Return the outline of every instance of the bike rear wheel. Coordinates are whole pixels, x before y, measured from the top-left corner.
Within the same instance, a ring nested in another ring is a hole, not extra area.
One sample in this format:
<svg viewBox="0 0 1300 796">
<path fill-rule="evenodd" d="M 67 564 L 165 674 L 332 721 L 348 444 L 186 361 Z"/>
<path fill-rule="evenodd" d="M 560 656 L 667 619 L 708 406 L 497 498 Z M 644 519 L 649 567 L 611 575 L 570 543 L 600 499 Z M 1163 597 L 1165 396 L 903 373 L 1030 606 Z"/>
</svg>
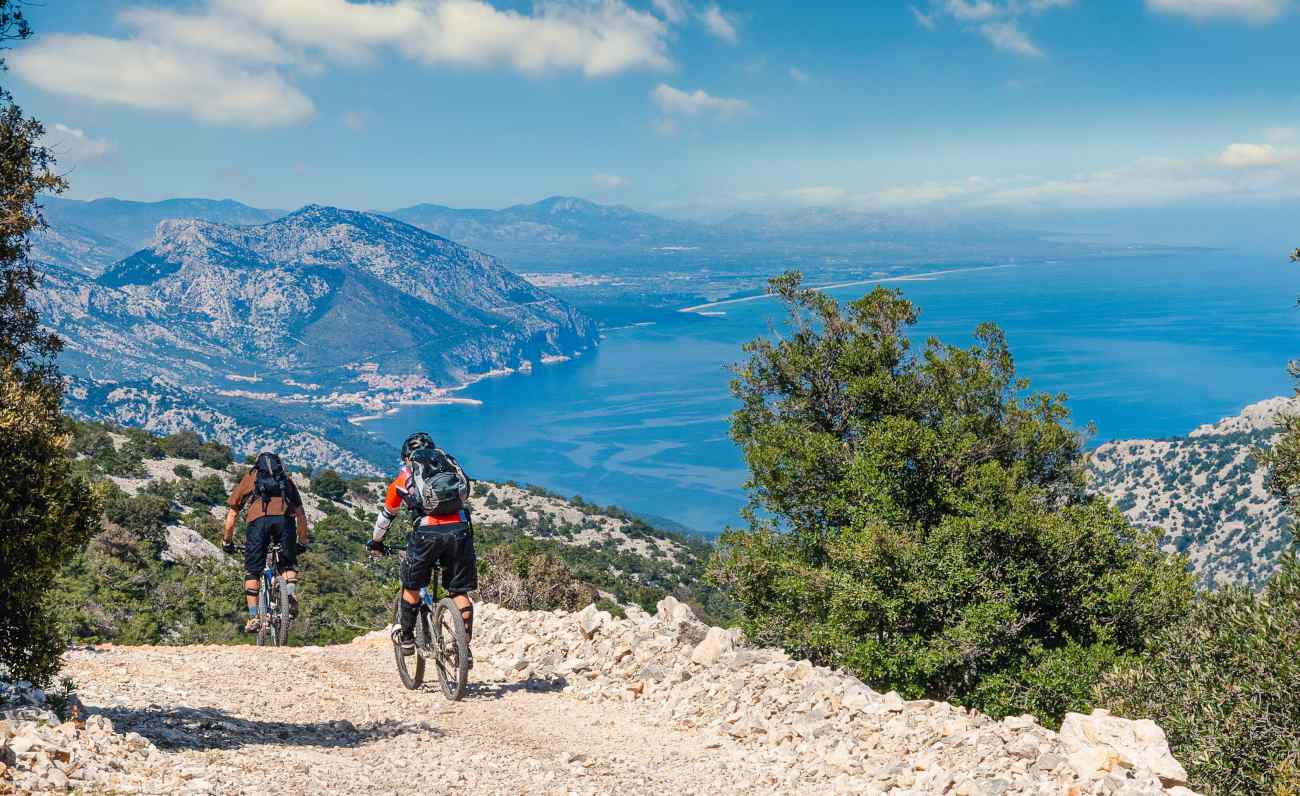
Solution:
<svg viewBox="0 0 1300 796">
<path fill-rule="evenodd" d="M 412 690 L 418 689 L 423 682 L 425 666 L 425 661 L 418 648 L 412 656 L 403 655 L 399 639 L 400 630 L 394 630 L 393 646 L 399 677 L 406 688 Z M 401 622 L 401 605 L 403 598 L 400 590 L 394 604 L 392 624 L 400 629 Z M 421 609 L 417 615 L 417 641 L 419 641 L 419 626 L 426 622 L 427 613 L 420 605 Z"/>
<path fill-rule="evenodd" d="M 433 644 L 435 666 L 444 695 L 452 701 L 458 701 L 463 697 L 467 682 L 469 665 L 467 630 L 459 608 L 451 598 L 444 598 L 435 605 L 432 618 L 434 631 Z"/>
<path fill-rule="evenodd" d="M 290 604 L 288 583 L 282 578 L 277 578 L 277 589 L 278 593 L 277 608 L 273 615 L 273 629 L 275 633 L 275 642 L 278 647 L 287 645 L 290 621 Z"/>
<path fill-rule="evenodd" d="M 270 640 L 268 631 L 270 630 L 270 596 L 264 578 L 259 587 L 256 646 L 266 646 Z"/>
</svg>

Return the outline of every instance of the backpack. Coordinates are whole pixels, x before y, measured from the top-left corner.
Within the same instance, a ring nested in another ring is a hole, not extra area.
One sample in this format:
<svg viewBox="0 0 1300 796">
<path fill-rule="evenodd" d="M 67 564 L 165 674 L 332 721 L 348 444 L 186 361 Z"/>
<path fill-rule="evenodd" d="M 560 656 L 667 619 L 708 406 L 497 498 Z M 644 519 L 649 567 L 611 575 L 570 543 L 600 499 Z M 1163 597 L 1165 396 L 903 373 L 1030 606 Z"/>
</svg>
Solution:
<svg viewBox="0 0 1300 796">
<path fill-rule="evenodd" d="M 464 506 L 464 497 L 468 490 L 468 484 L 452 458 L 438 448 L 421 448 L 412 453 L 409 464 L 411 473 L 410 507 L 417 516 L 443 515 L 461 512 Z"/>
<path fill-rule="evenodd" d="M 254 495 L 261 499 L 263 513 L 266 513 L 269 500 L 276 497 L 281 498 L 287 508 L 290 502 L 291 493 L 287 477 L 280 459 L 275 453 L 262 453 L 257 457 L 254 467 Z"/>
</svg>

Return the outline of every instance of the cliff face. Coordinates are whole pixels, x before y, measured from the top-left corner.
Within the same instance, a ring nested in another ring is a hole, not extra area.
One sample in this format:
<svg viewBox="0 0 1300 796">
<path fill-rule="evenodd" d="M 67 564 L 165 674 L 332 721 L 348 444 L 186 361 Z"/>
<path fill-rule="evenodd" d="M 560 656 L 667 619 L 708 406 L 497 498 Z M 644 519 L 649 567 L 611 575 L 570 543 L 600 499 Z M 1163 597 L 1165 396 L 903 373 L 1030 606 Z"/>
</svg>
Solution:
<svg viewBox="0 0 1300 796">
<path fill-rule="evenodd" d="M 35 303 L 48 324 L 68 343 L 61 364 L 82 386 L 71 405 L 80 414 L 168 430 L 156 407 L 204 409 L 255 430 L 266 424 L 246 421 L 262 413 L 291 426 L 296 417 L 319 423 L 305 408 L 322 410 L 338 436 L 349 412 L 373 411 L 398 400 L 437 400 L 450 388 L 483 373 L 521 368 L 547 357 L 576 354 L 597 344 L 597 330 L 592 320 L 509 271 L 491 257 L 388 217 L 311 205 L 272 222 L 256 226 L 235 226 L 191 219 L 162 221 L 152 245 L 122 260 L 93 279 L 73 268 L 51 266 Z M 129 387 L 130 410 L 122 409 L 122 393 L 103 386 Z M 200 425 L 199 430 L 222 438 L 219 428 Z"/>
<path fill-rule="evenodd" d="M 1260 584 L 1275 570 L 1279 555 L 1292 538 L 1291 519 L 1280 499 L 1270 493 L 1265 484 L 1266 473 L 1254 453 L 1276 439 L 1278 414 L 1300 412 L 1300 401 L 1276 397 L 1246 407 L 1240 414 L 1198 427 L 1186 436 L 1160 440 L 1143 439 L 1114 441 L 1101 446 L 1092 454 L 1090 465 L 1096 490 L 1112 501 L 1135 524 L 1162 528 L 1165 549 L 1186 553 L 1205 585 L 1227 582 Z"/>
</svg>

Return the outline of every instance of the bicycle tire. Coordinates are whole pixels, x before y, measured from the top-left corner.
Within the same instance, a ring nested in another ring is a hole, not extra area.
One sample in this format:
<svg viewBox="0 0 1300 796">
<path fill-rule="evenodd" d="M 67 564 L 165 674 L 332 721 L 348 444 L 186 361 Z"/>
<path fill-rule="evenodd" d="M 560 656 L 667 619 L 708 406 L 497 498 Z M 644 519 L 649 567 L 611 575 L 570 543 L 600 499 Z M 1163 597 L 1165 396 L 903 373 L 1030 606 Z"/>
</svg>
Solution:
<svg viewBox="0 0 1300 796">
<path fill-rule="evenodd" d="M 408 666 L 408 658 L 402 654 L 401 647 L 396 634 L 393 638 L 394 654 L 400 679 L 405 687 L 410 690 L 418 689 L 423 681 L 425 669 L 425 659 L 418 651 L 411 657 L 414 661 L 413 666 Z M 400 628 L 402 595 L 400 589 L 394 604 L 392 624 Z M 425 612 L 421 611 L 421 616 Z"/>
<path fill-rule="evenodd" d="M 276 646 L 286 646 L 288 641 L 288 633 L 291 620 L 288 582 L 281 578 L 277 578 L 277 584 L 279 595 L 277 610 L 274 617 L 275 621 L 273 627 L 276 634 Z"/>
<path fill-rule="evenodd" d="M 265 646 L 267 643 L 270 609 L 269 596 L 264 577 L 259 585 L 258 604 L 258 620 L 256 640 L 256 646 Z"/>
<path fill-rule="evenodd" d="M 460 609 L 451 598 L 444 598 L 437 603 L 433 612 L 435 666 L 444 695 L 451 701 L 459 701 L 463 696 L 466 688 L 468 675 L 468 644 L 466 628 Z"/>
</svg>

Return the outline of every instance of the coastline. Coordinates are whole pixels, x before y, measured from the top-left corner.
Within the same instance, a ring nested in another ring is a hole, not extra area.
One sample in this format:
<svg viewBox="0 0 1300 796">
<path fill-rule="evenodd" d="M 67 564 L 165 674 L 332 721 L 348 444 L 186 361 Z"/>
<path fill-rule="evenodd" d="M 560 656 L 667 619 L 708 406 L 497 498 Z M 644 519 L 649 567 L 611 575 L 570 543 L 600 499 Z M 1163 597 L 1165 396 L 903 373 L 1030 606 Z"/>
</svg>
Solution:
<svg viewBox="0 0 1300 796">
<path fill-rule="evenodd" d="M 950 269 L 914 274 L 872 278 L 839 283 L 820 285 L 810 285 L 809 288 L 822 291 L 888 282 L 911 281 L 925 281 L 938 277 L 959 273 L 1018 267 L 1019 264 L 1004 264 Z M 711 313 L 706 311 L 716 307 L 773 298 L 771 294 L 763 293 L 753 295 L 720 300 L 678 309 L 679 313 L 692 313 L 707 316 L 716 316 L 723 313 Z"/>
</svg>

